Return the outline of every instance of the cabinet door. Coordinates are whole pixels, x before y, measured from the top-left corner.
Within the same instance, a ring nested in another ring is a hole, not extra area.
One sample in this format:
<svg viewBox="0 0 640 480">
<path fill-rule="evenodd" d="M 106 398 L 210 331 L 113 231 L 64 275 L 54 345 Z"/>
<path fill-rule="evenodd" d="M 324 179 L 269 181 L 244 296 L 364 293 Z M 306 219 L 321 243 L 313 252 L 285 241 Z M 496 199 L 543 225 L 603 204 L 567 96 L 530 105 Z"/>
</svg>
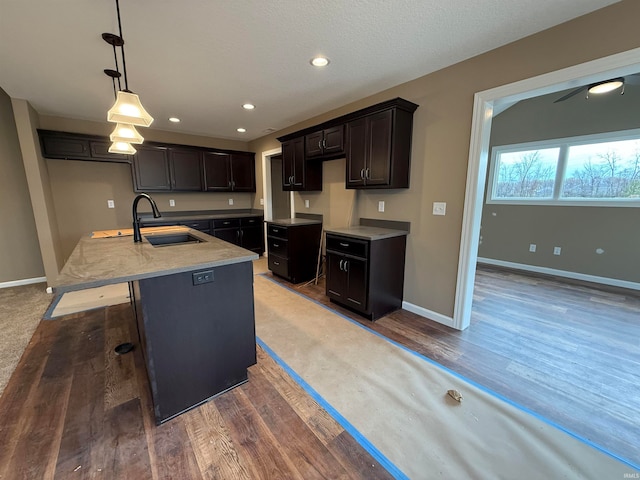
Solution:
<svg viewBox="0 0 640 480">
<path fill-rule="evenodd" d="M 40 139 L 43 156 L 47 158 L 78 159 L 90 158 L 89 144 L 88 140 L 71 136 L 55 135 L 50 135 L 40 134 Z"/>
<path fill-rule="evenodd" d="M 346 169 L 346 181 L 347 187 L 363 186 L 365 183 L 364 176 L 366 163 L 367 145 L 367 123 L 366 118 L 360 118 L 347 124 L 346 130 L 347 134 Z"/>
<path fill-rule="evenodd" d="M 199 151 L 194 150 L 170 148 L 169 153 L 172 181 L 172 190 L 181 191 L 202 191 L 202 178 L 201 155 Z"/>
<path fill-rule="evenodd" d="M 347 285 L 346 300 L 349 305 L 364 311 L 367 309 L 367 261 L 362 259 L 347 258 L 343 264 L 343 269 L 346 273 L 347 279 Z"/>
<path fill-rule="evenodd" d="M 319 131 L 305 136 L 305 154 L 307 158 L 319 157 L 323 155 L 323 142 L 324 138 L 323 131 Z"/>
<path fill-rule="evenodd" d="M 335 154 L 344 153 L 344 124 L 339 126 L 324 130 L 323 147 L 323 151 L 324 155 L 331 155 Z"/>
<path fill-rule="evenodd" d="M 326 259 L 327 272 L 326 287 L 326 295 L 332 298 L 344 301 L 347 293 L 347 275 L 343 268 L 346 257 L 335 253 L 327 252 Z"/>
<path fill-rule="evenodd" d="M 127 163 L 131 163 L 130 155 L 110 153 L 108 150 L 111 146 L 111 142 L 105 141 L 89 140 L 89 147 L 91 160 L 104 160 L 112 162 Z"/>
<path fill-rule="evenodd" d="M 133 158 L 133 164 L 135 176 L 135 191 L 139 192 L 146 191 L 167 191 L 171 189 L 169 162 L 167 148 L 138 145 L 136 153 Z"/>
<path fill-rule="evenodd" d="M 231 154 L 231 175 L 232 189 L 233 191 L 256 192 L 255 171 L 255 155 L 237 154 Z"/>
<path fill-rule="evenodd" d="M 365 185 L 387 185 L 390 181 L 391 157 L 391 143 L 393 111 L 387 110 L 367 117 L 367 134 L 368 138 L 367 143 L 367 162 L 365 174 Z"/>
<path fill-rule="evenodd" d="M 299 171 L 295 170 L 297 165 L 304 161 L 304 139 L 301 137 L 282 143 L 283 171 L 283 190 L 296 190 L 296 175 L 302 176 L 303 172 L 302 167 Z"/>
<path fill-rule="evenodd" d="M 211 152 L 203 152 L 203 159 L 204 181 L 204 187 L 206 191 L 231 191 L 231 180 L 230 155 Z"/>
<path fill-rule="evenodd" d="M 215 229 L 213 232 L 213 236 L 220 239 L 236 245 L 240 245 L 240 236 L 241 236 L 239 227 L 235 228 L 231 228 Z"/>
</svg>

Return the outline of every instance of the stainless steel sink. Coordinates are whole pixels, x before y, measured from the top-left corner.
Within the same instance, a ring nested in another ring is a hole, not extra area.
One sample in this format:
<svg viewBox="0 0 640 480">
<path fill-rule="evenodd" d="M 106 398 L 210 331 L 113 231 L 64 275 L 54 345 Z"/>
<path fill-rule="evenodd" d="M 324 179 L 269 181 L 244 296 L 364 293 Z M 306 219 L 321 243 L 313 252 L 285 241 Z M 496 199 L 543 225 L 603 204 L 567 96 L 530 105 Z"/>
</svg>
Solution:
<svg viewBox="0 0 640 480">
<path fill-rule="evenodd" d="M 202 240 L 188 233 L 181 233 L 177 234 L 169 234 L 149 235 L 145 235 L 146 240 L 155 247 L 190 244 L 202 243 Z"/>
</svg>

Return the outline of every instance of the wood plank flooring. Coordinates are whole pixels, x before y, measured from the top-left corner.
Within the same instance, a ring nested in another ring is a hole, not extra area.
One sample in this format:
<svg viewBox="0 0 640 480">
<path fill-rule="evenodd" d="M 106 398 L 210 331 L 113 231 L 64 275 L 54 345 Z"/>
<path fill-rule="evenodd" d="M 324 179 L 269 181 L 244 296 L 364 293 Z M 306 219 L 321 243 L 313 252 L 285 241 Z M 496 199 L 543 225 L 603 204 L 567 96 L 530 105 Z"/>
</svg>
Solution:
<svg viewBox="0 0 640 480">
<path fill-rule="evenodd" d="M 640 295 L 604 290 L 588 284 L 576 284 L 549 277 L 537 277 L 497 268 L 480 266 L 476 277 L 471 325 L 466 331 L 460 332 L 403 310 L 395 312 L 373 323 L 329 301 L 325 295 L 324 278 L 316 285 L 291 285 L 276 276 L 272 278 L 409 348 L 428 357 L 621 457 L 640 465 Z"/>
<path fill-rule="evenodd" d="M 346 478 L 387 479 L 390 475 L 262 350 L 258 348 L 258 364 L 249 370 L 249 382 L 157 428 L 154 423 L 151 400 L 140 350 L 118 357 L 112 350 L 116 344 L 135 338 L 135 328 L 128 304 L 41 322 L 0 400 L 0 479 L 73 479 L 77 478 L 194 479 Z M 617 454 L 640 464 L 640 341 L 640 298 L 482 267 L 477 276 L 471 327 L 462 333 L 405 311 L 398 311 L 373 323 L 326 300 L 324 285 L 287 285 L 405 346 L 423 354 Z"/>
<path fill-rule="evenodd" d="M 258 347 L 258 364 L 250 368 L 248 382 L 160 426 L 155 425 L 148 383 L 140 349 L 120 357 L 113 352 L 114 345 L 135 339 L 136 333 L 130 306 L 125 304 L 41 322 L 0 400 L 0 479 L 190 479 L 388 479 L 393 478 L 372 457 L 263 351 Z"/>
</svg>

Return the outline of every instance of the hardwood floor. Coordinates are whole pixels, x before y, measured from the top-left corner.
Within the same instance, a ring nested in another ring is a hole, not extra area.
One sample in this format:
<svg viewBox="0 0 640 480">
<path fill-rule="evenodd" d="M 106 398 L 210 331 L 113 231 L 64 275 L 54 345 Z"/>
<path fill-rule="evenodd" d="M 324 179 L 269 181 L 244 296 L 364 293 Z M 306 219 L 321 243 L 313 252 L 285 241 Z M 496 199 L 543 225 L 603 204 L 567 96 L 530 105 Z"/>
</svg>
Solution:
<svg viewBox="0 0 640 480">
<path fill-rule="evenodd" d="M 136 337 L 130 305 L 119 305 L 40 323 L 0 401 L 0 479 L 71 479 L 78 478 L 131 479 L 295 479 L 328 478 L 353 479 L 386 479 L 393 478 L 373 458 L 264 352 L 258 347 L 258 364 L 250 368 L 248 382 L 160 426 L 155 426 L 148 383 L 140 349 L 120 357 L 113 352 L 113 346 Z"/>
<path fill-rule="evenodd" d="M 140 350 L 119 357 L 113 353 L 113 346 L 136 337 L 133 319 L 127 304 L 41 322 L 0 400 L 0 479 L 84 478 L 187 479 L 353 478 L 383 479 L 392 477 L 264 352 L 258 347 L 258 364 L 249 370 L 249 382 L 159 427 L 154 424 L 151 401 Z M 373 323 L 330 302 L 324 294 L 324 283 L 294 286 L 267 274 L 297 291 L 426 356 L 632 462 L 640 464 L 640 348 L 640 298 L 491 269 L 478 270 L 471 327 L 462 333 L 405 311 L 398 311 Z"/>
<path fill-rule="evenodd" d="M 587 284 L 573 284 L 548 277 L 537 277 L 480 265 L 476 278 L 471 326 L 467 330 L 460 332 L 403 310 L 395 312 L 373 323 L 329 301 L 324 292 L 324 278 L 317 284 L 288 286 L 405 346 L 428 357 L 487 388 L 623 458 L 640 466 L 640 297 L 619 292 L 607 292 Z"/>
</svg>

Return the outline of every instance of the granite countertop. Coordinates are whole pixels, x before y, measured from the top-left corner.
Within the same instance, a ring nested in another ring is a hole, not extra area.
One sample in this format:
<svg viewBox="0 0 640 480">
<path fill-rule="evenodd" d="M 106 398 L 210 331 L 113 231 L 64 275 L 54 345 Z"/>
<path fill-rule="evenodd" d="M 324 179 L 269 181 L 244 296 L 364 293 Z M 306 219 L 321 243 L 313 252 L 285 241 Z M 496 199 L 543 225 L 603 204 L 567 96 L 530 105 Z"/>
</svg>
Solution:
<svg viewBox="0 0 640 480">
<path fill-rule="evenodd" d="M 322 221 L 303 218 L 286 218 L 282 219 L 274 219 L 266 222 L 272 224 L 283 226 L 308 225 L 313 224 L 322 224 Z"/>
<path fill-rule="evenodd" d="M 215 267 L 257 259 L 258 255 L 250 251 L 193 229 L 185 228 L 184 231 L 200 239 L 201 243 L 154 247 L 144 238 L 155 233 L 142 233 L 143 242 L 134 243 L 132 236 L 105 238 L 91 238 L 87 235 L 81 238 L 53 285 L 58 293 L 142 279 Z"/>
<path fill-rule="evenodd" d="M 330 233 L 347 236 L 373 241 L 400 236 L 404 236 L 408 235 L 408 231 L 368 226 L 355 226 L 343 228 L 325 228 L 325 233 Z"/>
</svg>

